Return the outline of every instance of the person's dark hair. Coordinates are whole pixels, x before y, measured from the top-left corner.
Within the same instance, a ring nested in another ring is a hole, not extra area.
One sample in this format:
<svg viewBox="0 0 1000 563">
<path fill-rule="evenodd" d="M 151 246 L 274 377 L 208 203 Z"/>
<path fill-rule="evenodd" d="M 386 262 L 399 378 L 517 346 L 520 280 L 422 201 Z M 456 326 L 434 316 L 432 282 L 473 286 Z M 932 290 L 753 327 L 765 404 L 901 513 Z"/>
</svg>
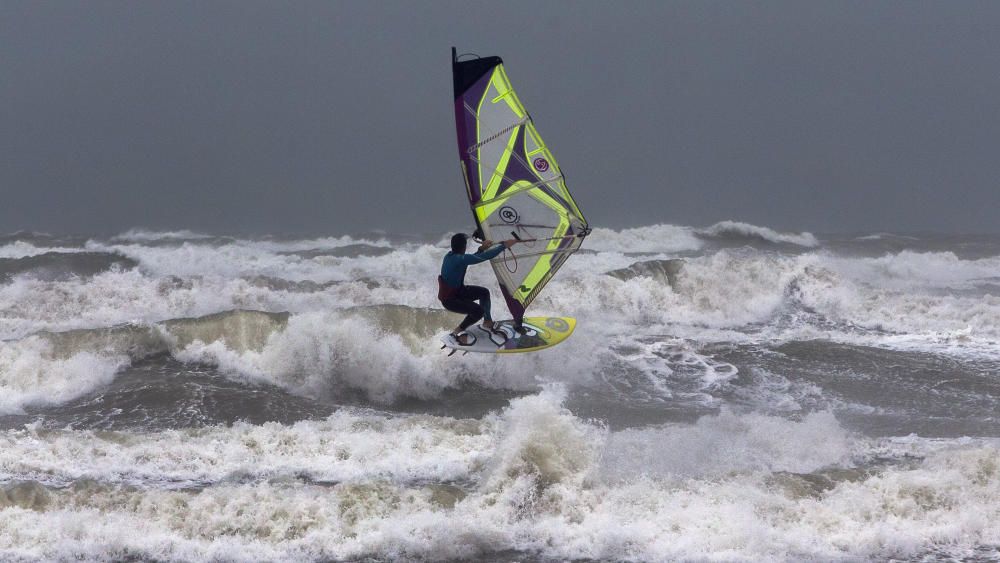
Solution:
<svg viewBox="0 0 1000 563">
<path fill-rule="evenodd" d="M 451 237 L 451 248 L 452 252 L 457 253 L 465 253 L 466 248 L 467 244 L 467 235 L 463 233 L 457 233 Z"/>
</svg>

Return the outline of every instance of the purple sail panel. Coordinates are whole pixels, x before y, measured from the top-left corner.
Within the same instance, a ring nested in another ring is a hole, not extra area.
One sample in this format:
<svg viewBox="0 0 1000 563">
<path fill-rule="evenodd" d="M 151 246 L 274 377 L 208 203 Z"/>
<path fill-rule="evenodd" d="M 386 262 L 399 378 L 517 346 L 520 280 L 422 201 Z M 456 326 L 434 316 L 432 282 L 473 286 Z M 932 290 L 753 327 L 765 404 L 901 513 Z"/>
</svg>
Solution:
<svg viewBox="0 0 1000 563">
<path fill-rule="evenodd" d="M 542 180 L 535 172 L 524 164 L 529 161 L 525 139 L 527 128 L 522 126 L 518 130 L 514 146 L 514 154 L 508 161 L 497 195 L 501 195 L 516 182 L 523 181 L 534 183 Z M 541 184 L 537 189 L 550 197 L 566 209 L 572 209 L 562 196 L 545 184 Z"/>
<path fill-rule="evenodd" d="M 497 196 L 501 195 L 516 182 L 521 181 L 526 181 L 534 184 L 538 179 L 534 172 L 524 165 L 526 159 L 524 141 L 526 128 L 522 126 L 518 128 L 514 146 L 514 155 L 508 160 L 506 169 L 504 170 L 500 185 L 497 191 Z"/>
<path fill-rule="evenodd" d="M 473 113 L 478 106 L 488 86 L 492 71 L 498 65 L 503 63 L 499 57 L 476 58 L 464 61 L 458 61 L 456 49 L 452 48 L 453 62 L 452 67 L 453 71 L 454 103 L 458 149 L 464 172 L 470 203 L 475 204 L 481 199 L 482 188 L 479 184 L 478 164 L 467 150 L 479 141 L 477 137 L 477 116 Z"/>
</svg>

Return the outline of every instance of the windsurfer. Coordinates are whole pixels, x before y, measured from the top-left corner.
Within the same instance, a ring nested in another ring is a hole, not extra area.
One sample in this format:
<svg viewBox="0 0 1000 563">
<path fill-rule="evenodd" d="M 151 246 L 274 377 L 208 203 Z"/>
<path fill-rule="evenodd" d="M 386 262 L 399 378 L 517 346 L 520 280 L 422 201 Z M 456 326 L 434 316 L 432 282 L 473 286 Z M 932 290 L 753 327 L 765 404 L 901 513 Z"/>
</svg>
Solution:
<svg viewBox="0 0 1000 563">
<path fill-rule="evenodd" d="M 441 273 L 438 278 L 439 288 L 438 297 L 446 310 L 467 315 L 451 333 L 460 345 L 466 346 L 472 343 L 472 337 L 465 330 L 482 318 L 484 328 L 491 330 L 493 326 L 490 310 L 490 291 L 486 288 L 478 286 L 466 286 L 464 282 L 467 267 L 474 264 L 485 262 L 499 255 L 504 249 L 512 246 L 518 241 L 511 239 L 495 245 L 492 241 L 485 240 L 475 254 L 466 254 L 467 234 L 458 233 L 451 237 L 451 251 L 446 254 L 442 262 Z"/>
</svg>

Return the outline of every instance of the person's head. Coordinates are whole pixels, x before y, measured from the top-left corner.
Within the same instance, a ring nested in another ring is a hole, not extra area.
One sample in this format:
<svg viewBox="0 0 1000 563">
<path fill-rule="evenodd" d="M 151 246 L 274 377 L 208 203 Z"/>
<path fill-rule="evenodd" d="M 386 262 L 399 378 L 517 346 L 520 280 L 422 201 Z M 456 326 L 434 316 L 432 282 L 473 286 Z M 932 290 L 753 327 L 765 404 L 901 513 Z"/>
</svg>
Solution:
<svg viewBox="0 0 1000 563">
<path fill-rule="evenodd" d="M 452 236 L 451 241 L 451 249 L 453 253 L 460 254 L 464 254 L 466 250 L 467 242 L 467 235 L 463 233 L 457 233 Z"/>
</svg>

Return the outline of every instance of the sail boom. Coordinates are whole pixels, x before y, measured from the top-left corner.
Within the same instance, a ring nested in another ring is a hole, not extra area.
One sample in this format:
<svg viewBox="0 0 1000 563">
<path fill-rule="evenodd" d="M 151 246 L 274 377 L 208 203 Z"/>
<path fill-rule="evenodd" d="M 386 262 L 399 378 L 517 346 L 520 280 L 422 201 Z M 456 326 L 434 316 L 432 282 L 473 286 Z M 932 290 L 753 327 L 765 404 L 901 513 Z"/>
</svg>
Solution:
<svg viewBox="0 0 1000 563">
<path fill-rule="evenodd" d="M 561 254 L 570 255 L 576 252 L 580 248 L 573 248 L 569 249 L 531 252 L 525 252 L 517 254 L 515 259 L 520 259 L 530 257 Z M 500 256 L 491 259 L 491 262 L 498 262 L 503 263 L 504 259 L 502 253 Z"/>
</svg>

